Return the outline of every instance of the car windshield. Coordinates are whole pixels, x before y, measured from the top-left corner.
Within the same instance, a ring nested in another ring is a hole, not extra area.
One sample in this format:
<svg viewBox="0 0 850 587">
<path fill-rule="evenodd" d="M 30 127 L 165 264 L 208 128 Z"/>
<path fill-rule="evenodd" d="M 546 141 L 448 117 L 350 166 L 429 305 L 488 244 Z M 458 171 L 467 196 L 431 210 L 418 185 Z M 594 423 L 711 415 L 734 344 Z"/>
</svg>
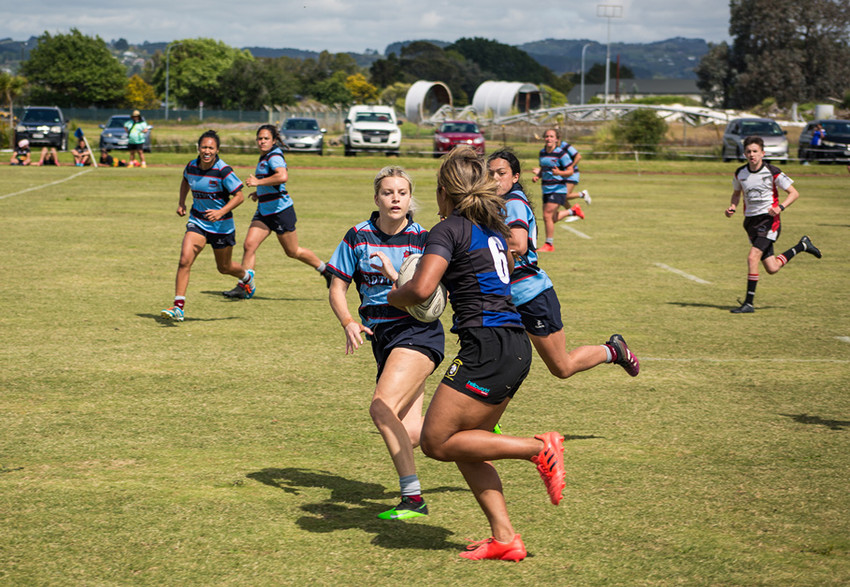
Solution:
<svg viewBox="0 0 850 587">
<path fill-rule="evenodd" d="M 473 123 L 444 123 L 440 129 L 440 133 L 479 133 L 477 126 Z"/>
<path fill-rule="evenodd" d="M 358 113 L 356 116 L 356 122 L 390 122 L 390 118 L 388 114 L 382 113 Z"/>
<path fill-rule="evenodd" d="M 846 122 L 823 122 L 824 129 L 827 134 L 834 135 L 850 135 L 850 123 Z"/>
<path fill-rule="evenodd" d="M 779 136 L 783 134 L 782 130 L 780 128 L 776 123 L 768 121 L 746 121 L 741 123 L 742 133 L 740 134 L 750 136 Z"/>
<path fill-rule="evenodd" d="M 127 116 L 112 116 L 109 120 L 105 128 L 119 129 L 123 129 L 125 123 L 131 118 Z"/>
<path fill-rule="evenodd" d="M 56 111 L 51 109 L 43 110 L 27 110 L 24 115 L 22 122 L 45 123 L 61 123 L 60 117 Z"/>
<path fill-rule="evenodd" d="M 319 128 L 316 120 L 310 119 L 288 119 L 285 124 L 285 130 L 319 130 Z"/>
</svg>

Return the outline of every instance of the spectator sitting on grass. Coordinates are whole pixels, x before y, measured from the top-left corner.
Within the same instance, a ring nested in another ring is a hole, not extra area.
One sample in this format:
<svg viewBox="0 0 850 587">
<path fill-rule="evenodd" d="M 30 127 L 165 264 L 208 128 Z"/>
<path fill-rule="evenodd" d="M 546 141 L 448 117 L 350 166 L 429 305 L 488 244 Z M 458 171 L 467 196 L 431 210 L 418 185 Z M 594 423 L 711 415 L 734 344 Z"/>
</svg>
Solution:
<svg viewBox="0 0 850 587">
<path fill-rule="evenodd" d="M 59 166 L 58 157 L 57 151 L 55 147 L 42 147 L 40 158 L 36 165 L 41 166 Z"/>
<path fill-rule="evenodd" d="M 91 165 L 92 161 L 91 158 L 91 154 L 83 138 L 80 138 L 78 142 L 78 146 L 71 151 L 74 157 L 75 166 L 86 166 Z"/>
<path fill-rule="evenodd" d="M 10 163 L 13 165 L 31 165 L 31 151 L 29 147 L 29 141 L 26 139 L 21 139 L 13 151 Z"/>
</svg>

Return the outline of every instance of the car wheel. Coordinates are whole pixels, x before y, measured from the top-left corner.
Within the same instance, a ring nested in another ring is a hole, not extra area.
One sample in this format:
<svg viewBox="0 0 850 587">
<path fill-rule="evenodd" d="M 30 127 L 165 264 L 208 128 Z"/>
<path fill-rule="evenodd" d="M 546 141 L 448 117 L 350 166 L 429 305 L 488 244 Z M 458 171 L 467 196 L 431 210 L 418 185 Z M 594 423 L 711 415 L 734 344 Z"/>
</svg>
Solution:
<svg viewBox="0 0 850 587">
<path fill-rule="evenodd" d="M 318 153 L 319 156 L 323 156 L 324 152 L 323 151 L 323 147 L 320 147 L 317 153 Z"/>
<path fill-rule="evenodd" d="M 731 161 L 731 160 L 726 154 L 726 150 L 724 147 L 721 152 L 721 154 L 722 162 L 726 163 Z"/>
<path fill-rule="evenodd" d="M 59 150 L 62 151 L 67 151 L 67 136 L 64 136 L 61 141 L 59 146 Z"/>
<path fill-rule="evenodd" d="M 348 144 L 344 144 L 344 156 L 348 157 L 355 156 L 356 156 L 356 153 L 352 150 Z"/>
</svg>

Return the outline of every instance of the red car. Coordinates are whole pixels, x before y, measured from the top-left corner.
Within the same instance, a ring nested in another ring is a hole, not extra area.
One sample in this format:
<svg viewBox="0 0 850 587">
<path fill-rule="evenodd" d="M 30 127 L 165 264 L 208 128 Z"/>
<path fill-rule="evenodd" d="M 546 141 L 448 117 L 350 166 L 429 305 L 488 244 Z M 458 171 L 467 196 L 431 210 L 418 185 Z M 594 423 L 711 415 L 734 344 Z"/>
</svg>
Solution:
<svg viewBox="0 0 850 587">
<path fill-rule="evenodd" d="M 485 137 L 480 131 L 476 123 L 471 121 L 457 120 L 443 122 L 435 133 L 434 138 L 434 157 L 437 158 L 448 152 L 457 145 L 469 145 L 483 156 L 485 149 Z"/>
</svg>

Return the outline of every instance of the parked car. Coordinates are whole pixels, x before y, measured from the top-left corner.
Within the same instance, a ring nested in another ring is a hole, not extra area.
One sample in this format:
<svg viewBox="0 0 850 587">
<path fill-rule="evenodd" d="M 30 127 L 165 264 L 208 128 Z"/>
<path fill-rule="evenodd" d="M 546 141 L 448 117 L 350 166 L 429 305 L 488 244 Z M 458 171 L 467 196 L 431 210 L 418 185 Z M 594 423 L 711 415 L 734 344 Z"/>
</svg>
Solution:
<svg viewBox="0 0 850 587">
<path fill-rule="evenodd" d="M 485 151 L 485 138 L 475 122 L 463 120 L 446 120 L 439 126 L 434 135 L 434 157 L 437 158 L 448 152 L 456 146 L 464 144 L 470 145 L 474 149 L 480 154 L 483 155 Z"/>
<path fill-rule="evenodd" d="M 809 122 L 801 133 L 799 141 L 798 158 L 804 161 L 839 162 L 850 163 L 850 120 L 822 119 Z M 819 125 L 823 126 L 825 133 L 820 145 L 815 147 L 811 145 L 812 138 L 815 128 Z"/>
<path fill-rule="evenodd" d="M 101 149 L 116 150 L 128 150 L 128 132 L 124 125 L 131 120 L 131 115 L 112 115 L 105 125 L 99 125 L 102 130 L 100 137 L 99 145 Z M 146 131 L 143 147 L 143 152 L 151 152 L 151 133 Z"/>
<path fill-rule="evenodd" d="M 737 118 L 728 123 L 723 136 L 723 142 L 721 156 L 724 163 L 732 160 L 745 161 L 743 143 L 748 136 L 757 136 L 762 138 L 764 142 L 765 158 L 772 161 L 781 161 L 784 165 L 787 161 L 789 148 L 786 134 L 774 120 L 766 118 Z"/>
<path fill-rule="evenodd" d="M 35 107 L 27 106 L 19 122 L 15 127 L 14 144 L 18 144 L 20 140 L 27 139 L 31 147 L 42 146 L 52 147 L 62 151 L 67 150 L 68 134 L 68 128 L 61 109 L 57 107 Z"/>
<path fill-rule="evenodd" d="M 316 119 L 312 118 L 288 118 L 280 129 L 283 142 L 287 150 L 305 152 L 313 152 L 323 155 L 323 140 L 326 129 L 320 128 Z"/>
<path fill-rule="evenodd" d="M 372 105 L 354 105 L 350 109 L 345 120 L 345 127 L 342 139 L 345 156 L 354 156 L 358 152 L 384 152 L 388 155 L 399 155 L 399 151 L 402 137 L 394 109 L 390 106 Z"/>
</svg>

